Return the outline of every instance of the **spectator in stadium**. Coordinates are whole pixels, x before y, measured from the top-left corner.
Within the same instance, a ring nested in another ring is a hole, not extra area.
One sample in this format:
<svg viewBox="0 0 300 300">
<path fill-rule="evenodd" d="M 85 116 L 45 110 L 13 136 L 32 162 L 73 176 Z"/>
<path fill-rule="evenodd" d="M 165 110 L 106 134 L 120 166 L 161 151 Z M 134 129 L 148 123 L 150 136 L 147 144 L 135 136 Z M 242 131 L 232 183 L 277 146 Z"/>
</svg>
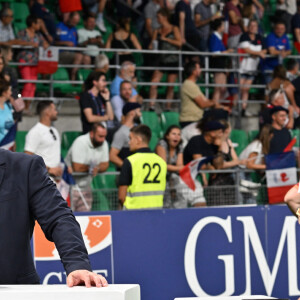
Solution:
<svg viewBox="0 0 300 300">
<path fill-rule="evenodd" d="M 1 10 L 0 15 L 0 46 L 5 45 L 18 45 L 31 46 L 35 47 L 37 44 L 30 41 L 26 41 L 16 38 L 12 27 L 13 15 L 13 11 L 9 8 L 5 8 Z"/>
<path fill-rule="evenodd" d="M 31 14 L 42 20 L 41 26 L 41 30 L 48 42 L 51 43 L 55 40 L 56 40 L 56 29 L 55 18 L 53 15 L 45 5 L 45 0 L 34 0 L 34 2 L 30 9 Z"/>
<path fill-rule="evenodd" d="M 288 80 L 292 82 L 292 81 L 298 77 L 299 73 L 299 62 L 295 59 L 288 59 L 286 63 L 286 76 Z"/>
<path fill-rule="evenodd" d="M 285 127 L 288 115 L 288 110 L 285 108 L 281 106 L 275 106 L 271 111 L 272 120 L 273 134 L 274 134 L 271 140 L 270 145 L 270 149 L 269 153 L 279 153 L 283 152 L 286 147 L 290 142 L 292 138 L 290 133 L 288 129 Z"/>
<path fill-rule="evenodd" d="M 285 21 L 286 27 L 286 31 L 287 33 L 291 33 L 291 23 L 294 15 L 296 14 L 297 10 L 296 0 L 278 0 L 277 3 L 276 7 L 275 16 L 278 15 L 279 18 Z"/>
<path fill-rule="evenodd" d="M 284 95 L 285 99 L 285 103 L 284 108 L 288 108 L 289 103 L 293 106 L 294 110 L 298 115 L 300 111 L 300 110 L 299 106 L 298 106 L 293 97 L 291 91 L 292 86 L 291 82 L 287 79 L 286 74 L 286 70 L 284 66 L 282 65 L 277 65 L 274 69 L 272 77 L 273 77 L 271 82 L 266 86 L 265 92 L 266 98 L 266 102 L 268 102 L 268 96 L 271 91 L 275 89 L 281 89 Z"/>
<path fill-rule="evenodd" d="M 131 82 L 125 80 L 121 82 L 120 87 L 120 95 L 115 95 L 115 96 L 111 98 L 111 102 L 115 118 L 116 118 L 119 123 L 121 123 L 122 119 L 122 115 L 123 115 L 122 111 L 125 104 L 129 102 L 136 102 L 130 99 L 132 99 L 132 86 Z"/>
<path fill-rule="evenodd" d="M 246 168 L 248 169 L 259 170 L 265 170 L 266 166 L 264 160 L 264 155 L 266 155 L 270 153 L 270 151 L 271 147 L 270 142 L 272 139 L 274 134 L 274 130 L 271 124 L 265 124 L 261 129 L 258 138 L 251 142 L 242 152 L 239 156 L 239 159 L 243 161 L 245 160 L 246 162 Z"/>
<path fill-rule="evenodd" d="M 130 129 L 130 138 L 129 143 L 130 151 L 135 153 L 126 158 L 123 163 L 119 181 L 119 190 L 118 195 L 120 203 L 126 209 L 136 209 L 159 208 L 163 208 L 163 197 L 166 186 L 166 181 L 167 165 L 165 161 L 155 153 L 152 153 L 148 146 L 151 138 L 151 131 L 149 127 L 145 125 L 138 125 Z"/>
<path fill-rule="evenodd" d="M 212 13 L 211 6 L 214 2 L 213 0 L 203 0 L 197 4 L 194 9 L 194 19 L 195 25 L 199 33 L 200 40 L 199 49 L 199 50 L 203 52 L 207 52 L 208 50 L 208 41 L 210 33 L 210 23 L 219 18 L 221 18 L 221 15 L 218 11 L 217 13 L 213 15 Z"/>
<path fill-rule="evenodd" d="M 4 79 L 0 79 L 0 142 L 1 142 L 8 132 L 10 128 L 14 125 L 14 121 L 13 117 L 12 108 L 10 102 L 8 101 L 12 95 L 11 88 L 10 84 Z"/>
<path fill-rule="evenodd" d="M 18 34 L 18 38 L 23 41 L 30 42 L 34 44 L 34 49 L 30 48 L 24 49 L 18 53 L 17 59 L 19 63 L 25 63 L 32 65 L 21 66 L 20 64 L 19 69 L 22 79 L 29 80 L 37 80 L 37 75 L 38 53 L 38 47 L 42 47 L 47 48 L 49 45 L 39 32 L 40 28 L 40 24 L 37 17 L 29 15 L 26 20 L 27 29 L 21 30 Z M 26 82 L 23 87 L 22 94 L 23 97 L 29 97 L 31 98 L 35 96 L 36 84 L 32 82 Z M 28 111 L 31 101 L 26 101 L 26 110 Z"/>
<path fill-rule="evenodd" d="M 299 48 L 300 44 L 300 1 L 298 0 L 297 3 L 297 11 L 294 15 L 291 21 L 291 31 L 293 35 L 293 40 L 298 51 L 299 54 L 300 46 Z"/>
<path fill-rule="evenodd" d="M 223 43 L 222 38 L 225 29 L 224 20 L 219 18 L 211 23 L 211 28 L 213 31 L 209 38 L 209 51 L 216 54 L 223 53 L 229 53 L 233 52 L 233 49 L 226 49 Z M 225 56 L 210 56 L 210 67 L 218 69 L 225 69 L 228 67 L 229 59 Z M 213 100 L 214 102 L 219 104 L 220 100 L 224 100 L 227 90 L 226 86 L 214 87 Z M 214 80 L 215 84 L 225 85 L 227 81 L 227 72 L 214 72 Z"/>
<path fill-rule="evenodd" d="M 85 47 L 88 49 L 85 51 L 83 51 L 83 64 L 88 64 L 94 63 L 95 59 L 99 52 L 99 48 L 105 47 L 104 46 L 102 39 L 101 34 L 95 27 L 96 27 L 96 16 L 91 13 L 85 17 L 84 20 L 84 28 L 79 29 L 78 32 L 78 45 L 81 47 Z"/>
<path fill-rule="evenodd" d="M 180 170 L 183 168 L 183 149 L 181 137 L 181 129 L 176 125 L 171 125 L 166 131 L 163 138 L 158 143 L 156 149 L 156 153 L 167 162 L 167 179 L 166 190 L 164 196 L 164 208 L 184 208 L 189 207 L 185 197 L 182 197 L 183 186 L 184 185 L 180 184 L 179 175 Z"/>
<path fill-rule="evenodd" d="M 115 31 L 109 35 L 108 39 L 107 39 L 105 47 L 111 49 L 134 49 L 141 50 L 142 48 L 135 34 L 130 31 L 130 19 L 126 18 L 119 18 Z M 131 52 L 118 52 L 118 62 L 115 54 L 112 60 L 114 64 L 120 65 L 124 62 L 128 61 L 135 62 L 135 60 Z"/>
<path fill-rule="evenodd" d="M 181 47 L 182 44 L 180 32 L 178 27 L 172 25 L 169 21 L 169 14 L 167 8 L 160 8 L 157 13 L 157 17 L 158 23 L 162 26 L 158 29 L 154 30 L 152 38 L 152 42 L 150 44 L 149 49 L 153 49 L 153 42 L 156 41 L 158 42 L 158 49 L 161 50 L 178 51 Z M 176 54 L 161 54 L 158 58 L 158 65 L 161 67 L 170 67 L 179 68 L 179 56 Z M 175 83 L 178 76 L 178 70 L 169 70 L 171 71 L 166 71 L 168 75 L 167 80 L 168 83 Z M 151 81 L 152 83 L 160 82 L 163 76 L 164 72 L 157 69 L 153 73 Z M 152 84 L 150 88 L 149 99 L 157 99 L 157 86 L 154 84 Z M 174 86 L 168 86 L 167 88 L 166 99 L 174 99 Z M 154 110 L 155 106 L 155 102 L 150 102 L 150 109 Z M 168 102 L 166 107 L 169 111 L 171 108 L 171 102 Z"/>
<path fill-rule="evenodd" d="M 35 126 L 31 128 L 26 136 L 25 146 L 24 149 L 25 153 L 33 155 L 34 154 L 38 155 L 42 157 L 45 163 L 49 175 L 58 180 L 61 178 L 63 171 L 61 164 L 61 152 L 60 137 L 57 129 L 51 124 L 57 120 L 57 112 L 55 104 L 52 101 L 46 100 L 44 101 L 39 101 L 37 107 L 37 113 L 39 117 L 39 122 Z"/>
<path fill-rule="evenodd" d="M 248 115 L 245 112 L 247 106 L 247 102 L 249 97 L 249 91 L 254 79 L 257 72 L 260 61 L 260 59 L 264 59 L 267 51 L 265 44 L 264 39 L 258 32 L 258 22 L 255 20 L 250 20 L 248 26 L 248 31 L 242 34 L 240 38 L 238 47 L 241 52 L 249 54 L 249 57 L 242 57 L 242 61 L 240 64 L 240 69 L 241 77 L 240 81 L 241 89 L 241 100 L 243 101 L 242 106 L 243 114 Z"/>
<path fill-rule="evenodd" d="M 182 39 L 182 43 L 184 47 L 184 50 L 195 51 L 199 49 L 200 42 L 200 38 L 199 33 L 193 21 L 192 14 L 191 5 L 189 0 L 181 0 L 176 3 L 174 17 L 174 23 L 179 27 Z"/>
<path fill-rule="evenodd" d="M 56 39 L 55 45 L 60 46 L 70 47 L 74 47 L 78 46 L 78 33 L 76 27 L 80 20 L 80 16 L 78 12 L 70 12 L 69 16 L 65 22 L 61 22 L 57 24 L 56 31 L 57 41 Z M 69 64 L 79 65 L 83 63 L 83 59 L 84 57 L 82 53 L 74 51 L 65 50 L 61 50 L 59 54 L 59 64 Z M 76 79 L 76 74 L 78 69 L 79 68 L 75 67 L 71 69 L 70 78 L 72 81 Z"/>
<path fill-rule="evenodd" d="M 122 63 L 119 73 L 120 74 L 116 76 L 111 83 L 110 88 L 111 97 L 113 97 L 120 94 L 120 85 L 122 81 L 126 80 L 130 82 L 134 82 L 135 80 L 135 68 L 136 68 L 135 64 L 129 61 L 126 61 Z M 138 95 L 137 91 L 133 86 L 132 88 L 132 101 L 137 101 Z"/>
<path fill-rule="evenodd" d="M 95 71 L 104 73 L 106 74 L 109 70 L 109 62 L 108 57 L 104 54 L 99 54 L 95 59 Z"/>
<path fill-rule="evenodd" d="M 291 49 L 288 37 L 285 32 L 286 32 L 286 26 L 284 21 L 278 20 L 274 26 L 274 30 L 267 36 L 266 41 L 266 46 L 268 50 L 269 54 L 276 56 L 277 57 L 272 57 L 264 59 L 263 70 L 266 71 L 273 71 L 276 66 L 279 65 L 282 60 L 287 56 L 291 54 Z M 271 80 L 271 76 L 269 73 L 265 73 L 266 83 L 269 83 Z"/>
<path fill-rule="evenodd" d="M 110 101 L 110 95 L 109 91 L 106 86 L 107 86 L 106 78 L 104 73 L 93 71 L 95 72 L 90 73 L 88 77 L 85 82 L 84 88 L 84 92 L 80 96 L 80 100 L 79 100 L 81 112 L 81 117 L 83 133 L 90 132 L 94 123 L 113 121 L 114 117 L 112 107 Z"/>
<path fill-rule="evenodd" d="M 298 114 L 299 116 L 300 108 L 300 76 L 299 76 L 291 82 L 291 84 L 286 87 L 286 93 L 292 104 L 295 103 L 295 105 L 293 105 L 294 109 Z M 296 126 L 298 127 L 300 123 L 299 119 L 297 119 L 296 122 Z M 296 109 L 295 107 L 296 105 Z"/>
<path fill-rule="evenodd" d="M 130 129 L 136 125 L 140 123 L 141 111 L 141 105 L 137 103 L 133 103 L 127 102 L 122 109 L 123 119 L 122 125 L 114 135 L 109 155 L 111 162 L 115 164 L 118 170 L 122 167 L 124 159 L 130 155 L 129 144 L 129 139 Z"/>
<path fill-rule="evenodd" d="M 288 117 L 286 121 L 285 127 L 289 129 L 293 129 L 294 127 L 294 111 L 293 106 L 286 102 L 286 97 L 283 90 L 279 89 L 275 89 L 270 92 L 269 97 L 269 102 L 267 106 L 264 110 L 260 112 L 259 117 L 259 124 L 261 129 L 265 124 L 272 124 L 272 117 L 271 113 L 273 108 L 277 106 L 281 106 L 286 108 L 288 111 Z"/>
<path fill-rule="evenodd" d="M 185 147 L 191 138 L 194 136 L 201 134 L 201 130 L 199 127 L 200 122 L 201 124 L 202 117 L 199 122 L 194 122 L 184 127 L 181 131 L 181 135 L 183 148 L 185 148 Z"/>
<path fill-rule="evenodd" d="M 209 181 L 209 186 L 225 186 L 220 189 L 212 189 L 208 194 L 206 198 L 208 205 L 225 205 L 235 204 L 235 196 L 234 179 L 232 173 L 217 173 L 215 174 L 210 174 Z M 240 161 L 234 149 L 233 143 L 230 139 L 231 127 L 228 121 L 220 120 L 220 122 L 224 127 L 223 131 L 223 135 L 221 139 L 221 143 L 220 150 L 223 156 L 223 164 L 222 169 L 234 168 L 239 165 L 244 165 L 246 161 Z M 231 185 L 233 187 L 227 187 Z"/>
<path fill-rule="evenodd" d="M 239 42 L 239 40 L 244 28 L 243 23 L 243 21 L 240 9 L 240 4 L 239 0 L 231 0 L 226 3 L 226 4 L 224 8 L 224 12 L 225 18 L 227 17 L 229 21 L 228 38 L 227 47 L 230 49 L 237 49 Z"/>
<path fill-rule="evenodd" d="M 9 66 L 8 64 L 12 59 L 13 54 L 11 46 L 2 45 L 0 49 L 0 50 L 2 57 L 0 55 L 0 78 L 4 79 L 10 83 L 11 87 L 12 94 L 9 100 L 14 110 L 13 115 L 15 121 L 21 121 L 22 117 L 22 111 L 23 111 L 25 107 L 23 99 L 19 98 L 18 81 L 18 77 L 16 69 Z"/>
<path fill-rule="evenodd" d="M 207 121 L 202 119 L 202 121 L 199 125 L 201 131 L 201 135 L 198 135 L 191 138 L 184 150 L 183 157 L 184 155 L 184 165 L 195 159 L 203 157 L 213 157 L 218 154 L 221 150 L 221 143 L 223 135 L 224 125 L 218 121 L 214 120 Z M 223 168 L 223 156 L 221 160 L 220 158 L 217 165 L 217 169 Z"/>
<path fill-rule="evenodd" d="M 143 37 L 143 44 L 144 48 L 148 48 L 151 44 L 152 36 L 153 38 L 154 31 L 158 30 L 161 26 L 161 25 L 158 20 L 157 12 L 160 10 L 161 6 L 161 1 L 159 0 L 149 0 L 144 9 L 145 25 Z"/>
<path fill-rule="evenodd" d="M 69 150 L 65 160 L 66 164 L 71 167 L 73 172 L 86 173 L 85 175 L 75 175 L 75 181 L 81 191 L 81 195 L 75 187 L 72 190 L 72 196 L 74 211 L 91 211 L 93 199 L 92 195 L 91 186 L 92 178 L 98 174 L 106 171 L 109 165 L 109 148 L 106 140 L 107 131 L 102 123 L 94 123 L 91 128 L 90 132 L 80 136 L 75 140 Z"/>
<path fill-rule="evenodd" d="M 82 7 L 81 0 L 71 0 L 73 1 L 67 0 L 58 0 L 59 8 L 59 14 L 63 14 L 62 15 L 61 17 L 63 22 L 66 23 L 72 13 L 81 11 L 82 9 Z"/>
<path fill-rule="evenodd" d="M 199 63 L 195 62 L 189 62 L 185 67 L 185 72 L 186 78 L 182 85 L 181 90 L 181 103 L 180 120 L 180 124 L 182 128 L 188 125 L 193 122 L 197 121 L 202 118 L 205 108 L 207 108 L 215 106 L 215 102 L 210 100 L 205 97 L 199 88 L 196 83 L 199 78 L 201 74 L 201 68 Z"/>
<path fill-rule="evenodd" d="M 106 32 L 107 31 L 106 28 L 104 21 L 103 14 L 107 0 L 82 0 L 82 3 L 84 11 L 86 12 L 95 14 L 97 18 L 96 19 L 96 24 L 98 27 L 102 32 Z"/>
</svg>

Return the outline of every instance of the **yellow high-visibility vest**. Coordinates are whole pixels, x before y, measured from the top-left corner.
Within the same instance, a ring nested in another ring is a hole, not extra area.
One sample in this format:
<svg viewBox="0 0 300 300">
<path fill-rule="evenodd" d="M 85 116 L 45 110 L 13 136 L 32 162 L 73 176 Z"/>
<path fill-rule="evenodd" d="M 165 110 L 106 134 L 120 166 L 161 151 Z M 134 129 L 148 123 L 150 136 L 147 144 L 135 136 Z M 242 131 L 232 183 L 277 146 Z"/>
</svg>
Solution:
<svg viewBox="0 0 300 300">
<path fill-rule="evenodd" d="M 127 189 L 127 193 L 124 205 L 126 209 L 160 208 L 163 207 L 163 199 L 164 193 L 166 186 L 166 182 L 167 164 L 161 157 L 154 153 L 143 153 L 139 152 L 127 157 L 131 164 L 132 174 L 132 181 L 131 185 Z"/>
</svg>

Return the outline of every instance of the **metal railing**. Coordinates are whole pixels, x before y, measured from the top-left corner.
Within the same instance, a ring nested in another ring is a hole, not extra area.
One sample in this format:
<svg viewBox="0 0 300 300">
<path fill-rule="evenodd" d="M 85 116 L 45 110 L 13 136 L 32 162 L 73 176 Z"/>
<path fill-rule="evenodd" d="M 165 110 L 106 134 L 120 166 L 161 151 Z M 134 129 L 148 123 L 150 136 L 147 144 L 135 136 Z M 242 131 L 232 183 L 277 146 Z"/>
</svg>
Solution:
<svg viewBox="0 0 300 300">
<path fill-rule="evenodd" d="M 164 204 L 166 208 L 180 208 L 196 206 L 200 203 L 205 203 L 206 206 L 237 205 L 268 204 L 268 199 L 267 190 L 264 173 L 257 174 L 254 170 L 241 168 L 234 169 L 212 170 L 202 170 L 201 173 L 212 176 L 215 175 L 228 177 L 232 183 L 225 182 L 222 184 L 211 176 L 208 187 L 204 186 L 200 183 L 196 187 L 195 192 L 190 189 L 178 178 L 174 185 L 168 180 L 164 198 Z M 96 176 L 102 176 L 100 185 L 93 185 L 92 189 L 82 190 L 83 197 L 87 196 L 88 207 L 83 203 L 75 205 L 84 210 L 118 210 L 122 208 L 119 204 L 117 182 L 119 172 L 105 172 Z M 76 201 L 82 202 L 82 199 L 76 190 Z M 259 178 L 258 182 L 254 182 L 253 177 Z M 84 174 L 82 173 L 74 173 L 75 176 Z M 76 209 L 73 203 L 71 208 Z M 71 196 L 71 203 L 73 198 Z"/>
</svg>

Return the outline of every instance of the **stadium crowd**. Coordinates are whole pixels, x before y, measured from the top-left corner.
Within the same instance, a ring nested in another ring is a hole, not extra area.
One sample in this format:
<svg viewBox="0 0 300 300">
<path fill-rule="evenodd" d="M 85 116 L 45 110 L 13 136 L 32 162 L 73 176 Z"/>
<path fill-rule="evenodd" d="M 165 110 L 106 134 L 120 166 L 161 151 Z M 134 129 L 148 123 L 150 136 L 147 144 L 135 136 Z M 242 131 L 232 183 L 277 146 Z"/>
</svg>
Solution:
<svg viewBox="0 0 300 300">
<path fill-rule="evenodd" d="M 291 142 L 293 132 L 297 132 L 300 122 L 300 91 L 299 62 L 290 55 L 300 52 L 300 2 L 295 0 L 261 2 L 257 0 L 240 1 L 188 0 L 108 1 L 104 0 L 60 1 L 58 7 L 43 0 L 32 0 L 16 7 L 27 7 L 28 13 L 22 21 L 14 20 L 14 14 L 23 15 L 9 3 L 3 4 L 0 17 L 0 144 L 16 123 L 22 122 L 22 115 L 32 114 L 32 100 L 38 93 L 36 81 L 38 76 L 39 47 L 60 46 L 59 64 L 70 65 L 68 77 L 72 83 L 78 79 L 82 69 L 86 71 L 82 89 L 77 86 L 71 91 L 79 100 L 82 135 L 73 138 L 72 143 L 64 156 L 65 162 L 61 162 L 61 138 L 53 123 L 59 117 L 54 103 L 50 100 L 38 101 L 37 108 L 39 122 L 27 133 L 24 151 L 29 154 L 37 154 L 43 157 L 49 174 L 62 190 L 61 179 L 66 168 L 76 177 L 72 189 L 75 210 L 83 211 L 93 209 L 92 177 L 109 169 L 121 171 L 120 176 L 116 179 L 119 190 L 120 208 L 141 208 L 134 203 L 137 194 L 154 199 L 154 204 L 144 204 L 149 207 L 181 208 L 185 207 L 224 204 L 221 200 L 226 194 L 227 204 L 235 204 L 233 175 L 225 172 L 208 175 L 201 173 L 194 191 L 190 190 L 178 175 L 185 165 L 196 159 L 209 158 L 202 166 L 203 170 L 217 170 L 243 168 L 255 170 L 260 182 L 264 182 L 265 154 L 283 152 Z M 235 142 L 231 141 L 230 117 L 238 113 L 245 118 L 252 115 L 247 109 L 253 83 L 266 84 L 265 92 L 253 96 L 266 99 L 257 120 L 260 130 L 237 154 Z M 208 67 L 217 70 L 209 73 L 211 80 L 216 84 L 207 98 L 200 87 L 205 55 L 198 52 L 210 53 Z M 164 129 L 157 132 L 157 124 L 154 117 L 145 127 L 145 113 L 154 116 L 159 109 L 164 113 L 178 113 L 178 117 L 171 120 Z M 179 55 L 167 52 L 157 55 L 156 50 L 173 51 L 183 50 L 192 52 L 192 55 L 183 55 L 184 79 L 178 91 L 173 85 L 179 79 Z M 138 187 L 136 167 L 138 163 L 136 157 L 144 157 L 145 162 L 142 168 L 150 170 L 142 185 Z M 160 92 L 158 84 L 164 76 L 170 85 L 165 89 L 165 103 L 160 108 L 156 100 Z M 223 190 L 216 190 L 207 196 L 202 189 L 207 186 L 224 186 Z M 136 66 L 142 62 L 143 66 L 155 67 L 153 71 L 136 72 Z M 251 192 L 241 195 L 243 203 L 252 203 Z M 139 55 L 127 49 L 148 49 L 153 51 Z M 102 48 L 119 50 L 111 55 L 100 54 Z M 151 82 L 150 88 L 138 86 L 138 80 Z M 177 93 L 180 100 L 179 109 L 171 103 Z M 227 53 L 247 54 L 237 59 Z M 241 89 L 225 87 L 231 83 L 236 83 Z M 9 63 L 13 60 L 19 63 L 16 69 Z M 85 51 L 74 51 L 74 47 L 84 47 Z M 18 78 L 25 79 L 24 85 L 18 84 Z M 245 175 L 244 181 L 253 179 Z M 118 65 L 116 73 L 112 65 Z M 157 176 L 152 179 L 152 170 Z M 48 75 L 40 75 L 46 80 Z M 160 186 L 155 190 L 156 182 Z"/>
</svg>

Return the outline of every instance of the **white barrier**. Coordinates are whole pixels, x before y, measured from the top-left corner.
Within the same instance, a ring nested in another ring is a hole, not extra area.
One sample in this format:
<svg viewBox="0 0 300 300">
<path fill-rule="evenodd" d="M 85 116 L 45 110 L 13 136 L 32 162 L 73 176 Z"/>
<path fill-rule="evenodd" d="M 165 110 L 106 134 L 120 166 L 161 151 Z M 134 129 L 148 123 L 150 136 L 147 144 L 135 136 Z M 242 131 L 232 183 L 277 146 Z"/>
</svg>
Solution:
<svg viewBox="0 0 300 300">
<path fill-rule="evenodd" d="M 110 285 L 107 287 L 98 288 L 94 287 L 88 288 L 82 286 L 69 288 L 65 285 L 0 285 L 0 299 L 3 300 L 54 300 L 82 300 L 86 299 L 91 300 L 140 300 L 140 289 L 139 285 L 128 284 L 120 285 Z"/>
<path fill-rule="evenodd" d="M 254 299 L 258 300 L 267 299 L 279 299 L 277 298 L 271 297 L 259 295 L 254 295 L 256 296 L 240 296 L 222 297 L 201 297 L 183 298 L 176 298 L 173 300 L 250 300 Z"/>
</svg>

